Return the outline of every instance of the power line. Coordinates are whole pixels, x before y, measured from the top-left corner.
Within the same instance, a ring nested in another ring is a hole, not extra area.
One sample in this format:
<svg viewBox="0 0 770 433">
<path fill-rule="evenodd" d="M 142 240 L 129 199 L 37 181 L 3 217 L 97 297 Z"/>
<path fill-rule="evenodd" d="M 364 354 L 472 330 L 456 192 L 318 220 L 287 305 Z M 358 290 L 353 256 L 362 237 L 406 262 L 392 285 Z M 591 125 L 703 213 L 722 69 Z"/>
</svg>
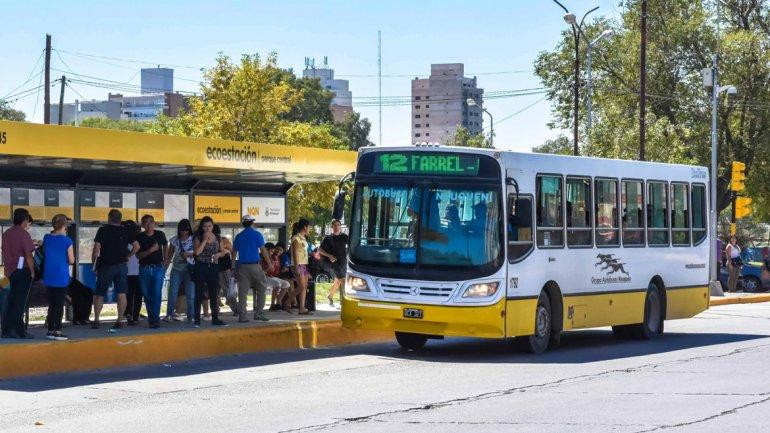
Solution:
<svg viewBox="0 0 770 433">
<path fill-rule="evenodd" d="M 42 69 L 36 74 L 33 77 L 33 74 L 37 68 L 37 66 L 42 58 L 45 50 L 42 50 L 40 55 L 34 65 L 26 81 L 10 91 L 1 99 L 6 99 L 12 96 L 8 96 L 31 81 L 39 75 L 43 73 Z"/>
<path fill-rule="evenodd" d="M 202 68 L 193 66 L 181 65 L 170 64 L 159 62 L 153 62 L 119 58 L 115 57 L 104 56 L 74 51 L 62 50 L 58 50 L 60 51 L 69 54 L 87 57 L 103 59 L 119 61 L 130 63 L 167 66 L 177 68 L 183 68 L 188 69 L 201 70 Z"/>
<path fill-rule="evenodd" d="M 86 100 L 86 98 L 81 94 L 68 82 L 67 84 L 66 84 L 68 88 L 78 95 L 81 99 L 81 104 L 85 104 L 89 105 L 102 113 L 109 118 L 110 117 L 108 113 L 107 113 L 96 105 Z M 60 111 L 63 107 L 59 107 Z M 74 108 L 77 110 L 77 107 Z"/>
<path fill-rule="evenodd" d="M 467 76 L 478 76 L 501 75 L 514 74 L 531 73 L 531 70 L 512 70 L 508 71 L 483 72 L 475 73 L 468 73 Z M 335 77 L 358 78 L 378 78 L 377 74 L 335 74 Z M 382 78 L 417 78 L 422 74 L 383 74 Z"/>
<path fill-rule="evenodd" d="M 545 96 L 519 110 L 495 122 L 491 125 L 482 129 L 486 129 L 494 125 L 497 125 L 516 116 L 521 113 L 533 107 L 547 98 L 547 94 Z"/>
<path fill-rule="evenodd" d="M 40 73 L 42 74 L 39 74 L 39 80 L 38 82 L 39 86 L 37 92 L 36 100 L 33 112 L 32 118 L 36 117 L 35 116 L 37 107 L 39 102 L 40 90 L 44 87 L 45 87 L 42 83 L 44 74 Z"/>
<path fill-rule="evenodd" d="M 94 62 L 107 65 L 114 67 L 128 70 L 135 71 L 134 75 L 128 80 L 125 82 L 129 82 L 133 80 L 139 72 L 147 73 L 152 75 L 159 76 L 165 76 L 164 74 L 158 73 L 149 68 L 137 69 L 135 67 L 120 65 L 99 60 L 92 58 L 88 56 L 83 56 L 78 54 L 68 53 L 88 60 Z M 173 79 L 176 80 L 185 81 L 200 84 L 201 80 L 197 79 L 187 78 L 174 75 Z M 57 52 L 61 50 L 54 49 L 61 60 L 61 55 Z"/>
</svg>

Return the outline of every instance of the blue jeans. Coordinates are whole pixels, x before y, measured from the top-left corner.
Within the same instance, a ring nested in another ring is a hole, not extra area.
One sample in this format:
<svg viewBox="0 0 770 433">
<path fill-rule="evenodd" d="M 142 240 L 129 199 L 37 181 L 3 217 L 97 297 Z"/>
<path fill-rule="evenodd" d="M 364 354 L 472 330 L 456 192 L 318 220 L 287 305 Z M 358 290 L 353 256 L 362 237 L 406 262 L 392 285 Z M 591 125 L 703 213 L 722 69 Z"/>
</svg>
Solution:
<svg viewBox="0 0 770 433">
<path fill-rule="evenodd" d="M 146 307 L 148 314 L 148 321 L 150 325 L 157 324 L 160 322 L 160 310 L 163 285 L 165 278 L 165 272 L 162 265 L 146 265 L 139 268 L 139 281 L 142 294 L 145 300 Z"/>
<path fill-rule="evenodd" d="M 184 284 L 187 307 L 187 317 L 189 321 L 194 317 L 195 297 L 195 287 L 192 276 L 193 269 L 193 265 L 188 265 L 187 269 L 181 270 L 171 269 L 170 284 L 168 293 L 167 312 L 166 314 L 169 318 L 173 316 L 175 312 L 175 306 L 179 291 L 180 284 Z"/>
</svg>

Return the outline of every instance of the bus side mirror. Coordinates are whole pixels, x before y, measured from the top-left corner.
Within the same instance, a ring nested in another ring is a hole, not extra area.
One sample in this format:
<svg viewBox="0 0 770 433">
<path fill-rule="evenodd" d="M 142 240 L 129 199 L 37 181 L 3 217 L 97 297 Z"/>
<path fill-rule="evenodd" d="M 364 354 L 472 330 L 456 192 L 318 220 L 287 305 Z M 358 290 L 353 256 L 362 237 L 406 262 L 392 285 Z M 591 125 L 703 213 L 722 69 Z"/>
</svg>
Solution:
<svg viewBox="0 0 770 433">
<path fill-rule="evenodd" d="M 342 220 L 344 212 L 344 208 L 346 199 L 346 193 L 341 190 L 335 195 L 332 213 L 332 219 Z"/>
</svg>

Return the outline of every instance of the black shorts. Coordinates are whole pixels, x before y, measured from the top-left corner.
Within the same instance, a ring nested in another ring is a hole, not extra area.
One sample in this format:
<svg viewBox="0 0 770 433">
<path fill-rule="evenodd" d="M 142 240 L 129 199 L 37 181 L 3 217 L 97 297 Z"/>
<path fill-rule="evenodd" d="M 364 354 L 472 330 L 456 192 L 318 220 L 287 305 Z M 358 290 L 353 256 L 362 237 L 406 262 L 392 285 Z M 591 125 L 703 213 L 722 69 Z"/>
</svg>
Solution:
<svg viewBox="0 0 770 433">
<path fill-rule="evenodd" d="M 336 262 L 332 263 L 326 260 L 322 260 L 322 265 L 324 269 L 332 278 L 339 279 L 345 279 L 347 270 L 347 265 L 346 261 L 342 260 L 337 260 Z"/>
</svg>

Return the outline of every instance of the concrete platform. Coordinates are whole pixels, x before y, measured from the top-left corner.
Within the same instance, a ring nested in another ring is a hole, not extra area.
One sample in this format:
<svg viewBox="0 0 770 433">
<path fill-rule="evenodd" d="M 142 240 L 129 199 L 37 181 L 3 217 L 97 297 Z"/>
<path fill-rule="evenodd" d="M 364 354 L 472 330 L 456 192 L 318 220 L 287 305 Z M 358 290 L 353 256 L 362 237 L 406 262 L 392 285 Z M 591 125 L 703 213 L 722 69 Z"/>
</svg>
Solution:
<svg viewBox="0 0 770 433">
<path fill-rule="evenodd" d="M 124 328 L 115 333 L 107 333 L 113 322 L 102 322 L 100 329 L 94 330 L 87 326 L 67 325 L 63 331 L 70 337 L 70 341 L 58 342 L 45 339 L 46 330 L 40 325 L 30 326 L 30 333 L 36 338 L 32 340 L 0 339 L 0 379 L 55 373 L 94 370 L 124 366 L 145 365 L 219 356 L 281 350 L 304 349 L 393 340 L 393 335 L 389 333 L 342 329 L 338 310 L 319 310 L 308 316 L 291 315 L 281 311 L 265 313 L 271 320 L 267 322 L 238 323 L 236 318 L 226 313 L 223 318 L 228 323 L 227 327 L 212 326 L 210 321 L 203 321 L 200 328 L 194 328 L 185 322 L 162 323 L 160 329 L 149 329 L 145 321 L 141 321 L 137 326 Z"/>
</svg>

